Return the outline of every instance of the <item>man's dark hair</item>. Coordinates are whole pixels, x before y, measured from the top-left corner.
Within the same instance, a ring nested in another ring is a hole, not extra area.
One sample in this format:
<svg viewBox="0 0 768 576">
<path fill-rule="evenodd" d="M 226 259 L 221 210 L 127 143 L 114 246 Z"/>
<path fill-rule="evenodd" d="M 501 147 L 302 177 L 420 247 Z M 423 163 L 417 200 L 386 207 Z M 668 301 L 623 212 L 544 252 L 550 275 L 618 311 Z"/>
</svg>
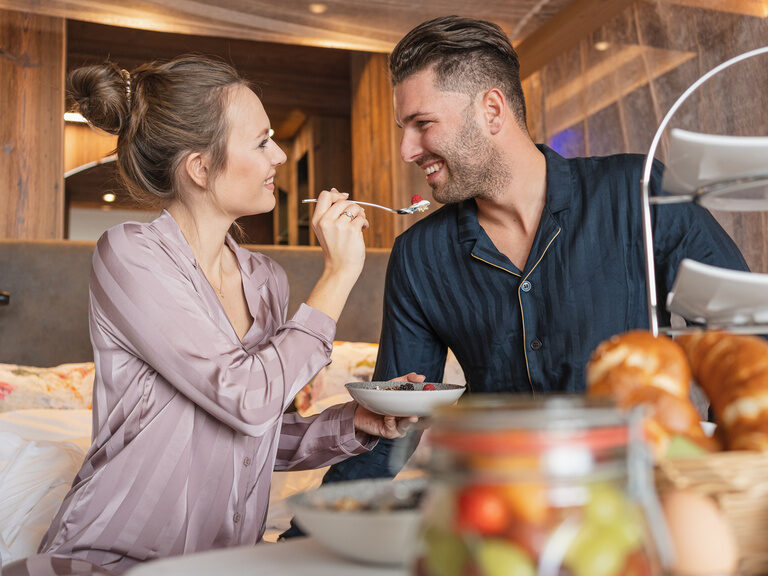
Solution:
<svg viewBox="0 0 768 576">
<path fill-rule="evenodd" d="M 477 19 L 454 16 L 444 16 L 422 23 L 413 29 L 397 44 L 389 59 L 391 82 L 394 87 L 412 75 L 433 66 L 438 89 L 464 92 L 473 98 L 478 92 L 500 87 L 505 96 L 519 125 L 525 130 L 526 124 L 526 107 L 520 79 L 518 56 L 504 31 L 494 23 Z"/>
</svg>

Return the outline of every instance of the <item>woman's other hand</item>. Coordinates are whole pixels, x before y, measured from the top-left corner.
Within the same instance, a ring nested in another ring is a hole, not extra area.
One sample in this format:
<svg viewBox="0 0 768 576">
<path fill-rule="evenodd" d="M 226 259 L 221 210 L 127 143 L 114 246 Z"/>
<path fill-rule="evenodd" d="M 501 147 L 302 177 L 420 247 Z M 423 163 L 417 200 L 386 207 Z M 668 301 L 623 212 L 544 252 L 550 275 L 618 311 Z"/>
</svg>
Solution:
<svg viewBox="0 0 768 576">
<path fill-rule="evenodd" d="M 410 425 L 418 421 L 418 417 L 403 417 L 385 416 L 372 412 L 361 405 L 358 405 L 354 417 L 354 425 L 356 430 L 375 436 L 391 439 L 403 437 Z"/>
<path fill-rule="evenodd" d="M 414 372 L 411 372 L 404 375 L 391 379 L 390 381 L 395 382 L 406 382 L 421 383 L 425 381 L 425 375 L 418 374 Z"/>
</svg>

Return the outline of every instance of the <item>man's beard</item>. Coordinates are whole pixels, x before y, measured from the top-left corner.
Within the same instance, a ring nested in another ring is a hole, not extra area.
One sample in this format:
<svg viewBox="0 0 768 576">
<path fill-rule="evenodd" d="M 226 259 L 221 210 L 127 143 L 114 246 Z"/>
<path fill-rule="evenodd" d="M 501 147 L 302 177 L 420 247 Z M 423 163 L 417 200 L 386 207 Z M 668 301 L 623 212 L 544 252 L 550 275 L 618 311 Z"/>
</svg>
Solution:
<svg viewBox="0 0 768 576">
<path fill-rule="evenodd" d="M 471 198 L 491 199 L 502 193 L 508 174 L 507 168 L 503 162 L 500 154 L 488 138 L 484 137 L 474 119 L 468 113 L 463 128 L 453 141 L 446 144 L 443 153 L 444 167 L 449 168 L 447 181 L 442 184 L 431 184 L 434 199 L 442 204 L 455 203 Z"/>
</svg>

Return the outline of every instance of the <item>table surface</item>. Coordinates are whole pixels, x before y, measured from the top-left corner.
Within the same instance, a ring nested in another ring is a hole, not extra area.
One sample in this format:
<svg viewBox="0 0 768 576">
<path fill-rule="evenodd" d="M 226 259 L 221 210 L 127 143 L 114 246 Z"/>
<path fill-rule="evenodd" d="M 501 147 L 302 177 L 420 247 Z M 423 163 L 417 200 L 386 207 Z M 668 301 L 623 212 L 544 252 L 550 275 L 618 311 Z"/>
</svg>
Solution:
<svg viewBox="0 0 768 576">
<path fill-rule="evenodd" d="M 136 567 L 126 573 L 127 576 L 208 576 L 212 574 L 219 576 L 250 574 L 285 576 L 388 576 L 405 576 L 409 573 L 407 567 L 394 567 L 362 564 L 345 559 L 327 550 L 319 543 L 311 538 L 296 538 L 276 544 L 262 543 L 255 546 L 248 546 L 217 550 L 164 559 L 146 563 Z"/>
</svg>

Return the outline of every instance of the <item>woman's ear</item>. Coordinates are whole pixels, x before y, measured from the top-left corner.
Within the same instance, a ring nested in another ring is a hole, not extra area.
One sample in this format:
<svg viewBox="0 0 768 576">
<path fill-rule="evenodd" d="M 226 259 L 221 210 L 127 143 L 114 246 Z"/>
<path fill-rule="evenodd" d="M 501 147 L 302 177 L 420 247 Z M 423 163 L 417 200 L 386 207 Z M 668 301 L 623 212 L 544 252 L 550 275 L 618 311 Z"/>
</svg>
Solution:
<svg viewBox="0 0 768 576">
<path fill-rule="evenodd" d="M 491 134 L 495 135 L 500 131 L 505 121 L 507 111 L 506 100 L 503 93 L 499 89 L 493 88 L 485 93 L 482 99 L 482 108 L 485 121 Z"/>
<path fill-rule="evenodd" d="M 198 186 L 203 189 L 207 189 L 209 176 L 207 157 L 203 154 L 199 152 L 194 152 L 189 154 L 185 157 L 183 165 L 187 176 Z"/>
</svg>

